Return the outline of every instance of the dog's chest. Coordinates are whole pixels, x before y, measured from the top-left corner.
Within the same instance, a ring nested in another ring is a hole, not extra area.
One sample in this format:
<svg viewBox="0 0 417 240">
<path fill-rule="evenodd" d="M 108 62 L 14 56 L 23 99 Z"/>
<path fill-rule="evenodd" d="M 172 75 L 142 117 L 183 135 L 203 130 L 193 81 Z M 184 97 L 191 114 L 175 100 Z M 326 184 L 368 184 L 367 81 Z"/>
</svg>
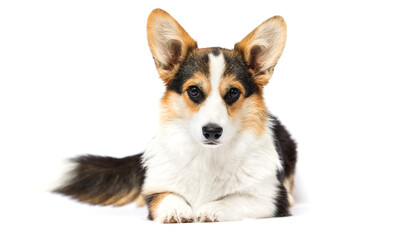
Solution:
<svg viewBox="0 0 417 240">
<path fill-rule="evenodd" d="M 255 177 L 264 174 L 268 174 L 254 164 L 250 163 L 250 159 L 240 158 L 242 159 L 225 159 L 226 156 L 220 157 L 210 156 L 195 156 L 194 158 L 177 160 L 166 162 L 163 167 L 150 167 L 146 185 L 159 188 L 163 191 L 171 191 L 179 194 L 185 197 L 187 201 L 194 206 L 198 206 L 208 202 L 213 201 L 233 193 L 242 193 L 250 190 L 256 183 L 259 179 Z"/>
<path fill-rule="evenodd" d="M 273 145 L 270 141 L 257 143 L 253 143 L 245 148 L 239 147 L 239 149 L 232 148 L 200 150 L 196 148 L 189 148 L 185 150 L 179 146 L 173 153 L 169 147 L 161 148 L 159 143 L 157 149 L 149 148 L 146 161 L 147 171 L 145 182 L 143 188 L 144 192 L 174 192 L 184 196 L 187 201 L 193 206 L 200 206 L 208 202 L 216 200 L 231 194 L 239 193 L 243 194 L 250 193 L 254 193 L 263 187 L 274 188 L 277 184 L 275 174 L 280 165 L 279 159 Z"/>
<path fill-rule="evenodd" d="M 191 160 L 190 164 L 189 164 L 177 173 L 183 173 L 177 175 L 178 186 L 175 186 L 182 194 L 195 204 L 203 203 L 216 200 L 229 194 L 233 193 L 246 191 L 251 186 L 252 178 L 244 169 L 250 168 L 244 158 L 238 159 L 225 159 L 226 156 L 217 157 L 213 156 L 210 158 L 206 156 L 204 157 L 198 157 Z"/>
</svg>

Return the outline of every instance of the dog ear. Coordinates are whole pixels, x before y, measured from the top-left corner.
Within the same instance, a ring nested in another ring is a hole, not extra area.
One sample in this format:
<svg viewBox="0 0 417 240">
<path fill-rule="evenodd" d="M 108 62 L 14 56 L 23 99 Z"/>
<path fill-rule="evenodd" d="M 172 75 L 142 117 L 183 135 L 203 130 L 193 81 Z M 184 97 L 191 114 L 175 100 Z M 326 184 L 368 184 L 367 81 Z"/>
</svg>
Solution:
<svg viewBox="0 0 417 240">
<path fill-rule="evenodd" d="M 179 24 L 176 20 L 163 10 L 159 9 L 154 9 L 148 17 L 147 28 L 147 36 L 150 49 L 154 58 L 157 70 L 162 79 L 167 83 L 168 81 L 172 80 L 181 62 L 182 62 L 189 52 L 197 48 L 197 44 Z"/>
<path fill-rule="evenodd" d="M 266 85 L 271 77 L 275 66 L 284 48 L 286 39 L 286 25 L 284 19 L 278 15 L 265 21 L 254 30 L 241 41 L 235 45 L 234 51 L 242 55 L 250 71 L 254 77 L 256 83 L 262 86 Z"/>
</svg>

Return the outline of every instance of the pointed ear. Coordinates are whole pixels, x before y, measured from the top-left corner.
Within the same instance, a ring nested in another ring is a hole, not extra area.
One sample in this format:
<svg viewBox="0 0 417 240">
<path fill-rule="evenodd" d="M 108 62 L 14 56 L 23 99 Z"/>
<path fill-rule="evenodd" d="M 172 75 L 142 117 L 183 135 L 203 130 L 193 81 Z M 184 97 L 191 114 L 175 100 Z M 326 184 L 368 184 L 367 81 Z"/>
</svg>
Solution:
<svg viewBox="0 0 417 240">
<path fill-rule="evenodd" d="M 286 39 L 286 25 L 284 19 L 278 15 L 267 20 L 260 25 L 248 35 L 240 42 L 235 45 L 234 51 L 242 55 L 247 64 L 247 65 L 255 80 L 259 85 L 263 86 L 267 84 L 273 72 L 275 66 L 283 50 Z"/>
<path fill-rule="evenodd" d="M 150 49 L 154 58 L 157 70 L 163 80 L 167 82 L 173 78 L 180 64 L 189 52 L 197 48 L 197 44 L 179 24 L 176 20 L 163 10 L 159 9 L 154 9 L 148 17 L 147 30 L 147 36 Z"/>
</svg>

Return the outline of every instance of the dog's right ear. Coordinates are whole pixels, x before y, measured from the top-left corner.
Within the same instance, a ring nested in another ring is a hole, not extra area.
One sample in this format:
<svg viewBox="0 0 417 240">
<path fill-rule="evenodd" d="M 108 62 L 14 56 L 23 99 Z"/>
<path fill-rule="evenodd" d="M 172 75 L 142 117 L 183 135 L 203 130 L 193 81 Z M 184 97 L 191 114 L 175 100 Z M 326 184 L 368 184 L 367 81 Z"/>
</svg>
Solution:
<svg viewBox="0 0 417 240">
<path fill-rule="evenodd" d="M 175 19 L 162 9 L 154 9 L 148 17 L 147 30 L 147 36 L 150 49 L 154 58 L 157 70 L 161 78 L 166 83 L 173 79 L 181 63 L 189 52 L 197 48 L 197 44 L 195 40 L 191 38 L 188 34 L 178 23 Z"/>
</svg>

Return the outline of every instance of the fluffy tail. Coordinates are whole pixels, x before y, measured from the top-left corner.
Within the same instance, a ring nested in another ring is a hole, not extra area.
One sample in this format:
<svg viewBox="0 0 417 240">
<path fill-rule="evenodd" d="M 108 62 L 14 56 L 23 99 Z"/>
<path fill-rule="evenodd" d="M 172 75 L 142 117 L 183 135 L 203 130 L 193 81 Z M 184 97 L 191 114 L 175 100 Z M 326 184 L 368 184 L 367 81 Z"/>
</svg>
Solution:
<svg viewBox="0 0 417 240">
<path fill-rule="evenodd" d="M 54 191 L 66 195 L 83 202 L 100 205 L 111 205 L 121 206 L 129 203 L 139 198 L 146 170 L 143 167 L 141 161 L 142 154 L 131 156 L 119 159 L 117 158 L 88 155 L 79 157 L 72 160 L 76 165 L 70 174 L 68 181 Z"/>
</svg>

